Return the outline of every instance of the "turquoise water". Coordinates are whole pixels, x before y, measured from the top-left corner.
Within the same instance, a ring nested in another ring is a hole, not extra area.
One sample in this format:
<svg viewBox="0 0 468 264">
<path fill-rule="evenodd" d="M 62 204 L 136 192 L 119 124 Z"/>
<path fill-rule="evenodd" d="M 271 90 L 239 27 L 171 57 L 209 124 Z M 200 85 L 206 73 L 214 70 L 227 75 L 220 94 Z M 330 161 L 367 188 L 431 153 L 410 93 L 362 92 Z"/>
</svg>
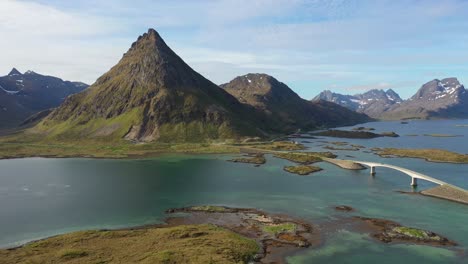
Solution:
<svg viewBox="0 0 468 264">
<path fill-rule="evenodd" d="M 292 263 L 310 263 L 315 261 L 323 263 L 411 263 L 416 262 L 437 263 L 467 263 L 466 254 L 468 247 L 468 206 L 428 197 L 399 194 L 396 190 L 411 190 L 409 177 L 396 171 L 378 168 L 376 177 L 372 178 L 367 171 L 347 171 L 326 163 L 318 163 L 325 170 L 307 177 L 302 177 L 284 172 L 281 168 L 291 162 L 267 156 L 267 163 L 260 167 L 244 164 L 226 162 L 228 155 L 203 155 L 192 156 L 170 155 L 153 159 L 129 160 L 57 159 L 31 158 L 0 161 L 0 247 L 14 246 L 28 241 L 70 231 L 97 228 L 113 228 L 162 222 L 165 216 L 164 211 L 169 208 L 201 204 L 215 204 L 242 207 L 254 207 L 271 212 L 288 214 L 309 220 L 319 225 L 343 216 L 332 207 L 343 204 L 357 208 L 355 215 L 390 219 L 405 225 L 432 230 L 458 242 L 460 246 L 452 250 L 434 247 L 399 244 L 390 245 L 377 243 L 365 235 L 342 229 L 325 235 L 324 245 L 320 248 L 307 250 L 287 259 Z M 463 153 L 468 149 L 468 127 L 455 127 L 455 124 L 468 124 L 468 120 L 460 121 L 419 121 L 404 125 L 397 122 L 379 122 L 364 125 L 374 127 L 379 131 L 395 131 L 403 136 L 399 138 L 382 138 L 362 140 L 323 138 L 307 144 L 314 151 L 321 151 L 320 140 L 349 142 L 371 147 L 441 147 Z M 405 167 L 463 187 L 468 189 L 468 165 L 432 163 L 417 159 L 384 158 L 368 153 L 349 151 L 333 151 L 343 157 L 351 155 L 359 159 L 389 163 Z M 422 134 L 439 133 L 465 135 L 457 138 L 409 137 L 404 134 Z M 434 185 L 420 181 L 420 190 Z"/>
</svg>

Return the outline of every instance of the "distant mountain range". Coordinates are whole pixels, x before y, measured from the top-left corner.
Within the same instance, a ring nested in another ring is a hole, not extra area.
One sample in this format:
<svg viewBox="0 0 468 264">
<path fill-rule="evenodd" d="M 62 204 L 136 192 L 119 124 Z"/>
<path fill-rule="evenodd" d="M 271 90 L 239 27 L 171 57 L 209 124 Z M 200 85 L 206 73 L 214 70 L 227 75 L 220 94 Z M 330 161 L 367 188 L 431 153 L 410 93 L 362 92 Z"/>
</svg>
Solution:
<svg viewBox="0 0 468 264">
<path fill-rule="evenodd" d="M 386 91 L 374 89 L 362 94 L 350 95 L 344 95 L 332 92 L 327 90 L 321 93 L 311 101 L 324 100 L 335 103 L 357 112 L 362 113 L 374 118 L 379 118 L 383 113 L 387 111 L 393 107 L 402 103 L 403 101 L 397 93 L 390 89 Z"/>
<path fill-rule="evenodd" d="M 186 142 L 239 138 L 253 136 L 266 136 L 275 134 L 292 132 L 299 128 L 308 129 L 332 125 L 349 125 L 369 121 L 368 117 L 332 103 L 324 102 L 309 102 L 300 98 L 290 89 L 270 76 L 264 75 L 249 75 L 235 79 L 221 88 L 196 72 L 168 47 L 164 41 L 153 28 L 138 38 L 124 55 L 120 61 L 85 91 L 68 97 L 61 106 L 55 109 L 32 130 L 52 138 L 76 140 L 85 139 L 118 140 L 123 138 L 131 141 Z"/>
<path fill-rule="evenodd" d="M 60 105 L 66 97 L 72 94 L 80 92 L 88 87 L 85 83 L 65 81 L 56 77 L 42 75 L 29 70 L 24 74 L 13 68 L 7 76 L 0 77 L 0 128 L 11 128 L 19 125 L 29 117 L 40 112 Z"/>
<path fill-rule="evenodd" d="M 436 79 L 424 84 L 409 100 L 402 100 L 398 94 L 390 89 L 386 91 L 374 89 L 362 94 L 352 95 L 344 95 L 327 91 L 322 92 L 312 100 L 325 100 L 336 103 L 355 111 L 369 115 L 371 117 L 379 119 L 426 119 L 449 118 L 468 118 L 468 93 L 462 84 L 455 78 L 447 78 L 440 80 Z"/>
</svg>

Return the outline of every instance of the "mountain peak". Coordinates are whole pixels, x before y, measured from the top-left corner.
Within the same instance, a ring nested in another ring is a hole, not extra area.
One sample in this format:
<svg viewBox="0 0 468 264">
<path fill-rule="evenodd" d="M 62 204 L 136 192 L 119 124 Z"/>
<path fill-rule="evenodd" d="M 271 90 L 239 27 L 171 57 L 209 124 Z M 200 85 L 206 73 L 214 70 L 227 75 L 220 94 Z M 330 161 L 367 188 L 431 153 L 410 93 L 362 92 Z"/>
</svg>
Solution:
<svg viewBox="0 0 468 264">
<path fill-rule="evenodd" d="M 279 81 L 275 78 L 267 74 L 261 73 L 251 73 L 237 77 L 228 83 L 220 85 L 221 87 L 244 103 L 249 103 L 249 104 L 263 107 L 266 102 L 293 100 L 300 99 L 298 95 L 285 84 Z"/>
<path fill-rule="evenodd" d="M 8 75 L 9 76 L 22 75 L 21 72 L 20 72 L 15 68 L 13 68 Z"/>
<path fill-rule="evenodd" d="M 150 28 L 147 33 L 143 33 L 145 34 L 139 36 L 137 40 L 133 43 L 132 43 L 131 47 L 127 53 L 126 54 L 130 53 L 131 51 L 143 49 L 148 48 L 153 48 L 152 52 L 158 52 L 156 51 L 160 49 L 165 50 L 169 49 L 170 50 L 166 43 L 155 29 Z"/>
</svg>

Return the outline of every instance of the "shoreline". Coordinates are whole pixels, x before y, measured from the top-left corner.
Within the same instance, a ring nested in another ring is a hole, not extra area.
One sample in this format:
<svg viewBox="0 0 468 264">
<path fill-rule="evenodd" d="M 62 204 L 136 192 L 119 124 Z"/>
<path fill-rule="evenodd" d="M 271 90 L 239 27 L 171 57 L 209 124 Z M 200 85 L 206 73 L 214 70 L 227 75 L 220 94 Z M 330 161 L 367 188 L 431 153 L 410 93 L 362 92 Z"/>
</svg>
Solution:
<svg viewBox="0 0 468 264">
<path fill-rule="evenodd" d="M 286 257 L 296 255 L 307 249 L 319 249 L 324 246 L 328 236 L 333 234 L 340 230 L 346 230 L 367 235 L 374 243 L 383 244 L 410 244 L 443 247 L 456 252 L 460 250 L 456 242 L 432 232 L 404 226 L 392 220 L 365 217 L 355 214 L 356 209 L 343 205 L 334 205 L 335 210 L 334 219 L 318 225 L 311 221 L 287 215 L 267 212 L 254 208 L 234 208 L 222 206 L 195 206 L 171 209 L 166 210 L 166 216 L 163 223 L 141 225 L 111 229 L 107 228 L 73 231 L 32 240 L 13 247 L 0 248 L 0 254 L 14 254 L 18 251 L 27 251 L 31 246 L 35 250 L 41 250 L 41 245 L 45 245 L 45 250 L 54 250 L 53 247 L 59 246 L 69 248 L 62 244 L 52 245 L 48 240 L 59 241 L 65 237 L 70 236 L 79 239 L 90 233 L 97 234 L 109 234 L 108 238 L 114 241 L 122 236 L 110 234 L 119 232 L 149 232 L 156 229 L 162 231 L 174 228 L 213 226 L 226 231 L 232 232 L 240 236 L 240 238 L 254 240 L 259 247 L 258 252 L 251 257 L 255 263 L 285 263 Z M 99 246 L 91 246 L 97 244 L 90 244 L 79 248 L 91 252 L 94 257 L 98 253 L 92 250 L 99 250 Z M 293 230 L 286 229 L 277 231 L 267 231 L 267 228 L 275 228 L 287 224 L 295 226 Z M 424 239 L 418 235 L 411 235 L 404 233 L 394 233 L 401 229 L 424 233 Z M 205 235 L 202 233 L 193 233 L 196 237 Z M 20 254 L 23 259 L 29 256 Z M 173 237 L 171 241 L 182 238 Z"/>
</svg>

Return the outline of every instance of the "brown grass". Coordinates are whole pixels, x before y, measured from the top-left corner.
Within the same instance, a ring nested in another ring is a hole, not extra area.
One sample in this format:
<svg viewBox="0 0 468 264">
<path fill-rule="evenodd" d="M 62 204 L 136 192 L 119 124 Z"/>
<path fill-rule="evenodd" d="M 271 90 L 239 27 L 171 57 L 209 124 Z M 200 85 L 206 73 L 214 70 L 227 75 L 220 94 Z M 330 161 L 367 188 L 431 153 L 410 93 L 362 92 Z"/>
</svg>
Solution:
<svg viewBox="0 0 468 264">
<path fill-rule="evenodd" d="M 439 149 L 405 149 L 387 148 L 382 149 L 378 149 L 376 154 L 383 156 L 394 156 L 403 157 L 420 158 L 435 162 L 456 163 L 468 163 L 468 155 Z"/>
<path fill-rule="evenodd" d="M 31 243 L 19 248 L 11 250 L 0 250 L 0 263 L 109 263 L 245 263 L 260 249 L 255 241 L 240 236 L 230 231 L 211 225 L 189 225 L 174 227 L 111 231 L 85 231 L 66 234 Z"/>
</svg>

